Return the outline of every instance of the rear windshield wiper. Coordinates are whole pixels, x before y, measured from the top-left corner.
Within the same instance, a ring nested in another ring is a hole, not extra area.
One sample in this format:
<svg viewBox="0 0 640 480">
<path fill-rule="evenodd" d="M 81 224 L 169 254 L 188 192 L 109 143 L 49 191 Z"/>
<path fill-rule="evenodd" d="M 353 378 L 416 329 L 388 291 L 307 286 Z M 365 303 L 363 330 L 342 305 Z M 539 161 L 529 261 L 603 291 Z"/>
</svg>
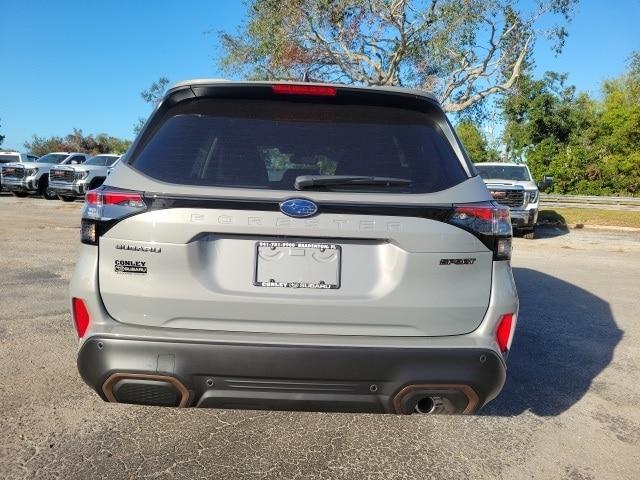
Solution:
<svg viewBox="0 0 640 480">
<path fill-rule="evenodd" d="M 315 187 L 350 186 L 404 186 L 412 184 L 412 180 L 400 178 L 371 176 L 339 175 L 303 175 L 297 177 L 294 184 L 295 190 L 303 190 Z"/>
</svg>

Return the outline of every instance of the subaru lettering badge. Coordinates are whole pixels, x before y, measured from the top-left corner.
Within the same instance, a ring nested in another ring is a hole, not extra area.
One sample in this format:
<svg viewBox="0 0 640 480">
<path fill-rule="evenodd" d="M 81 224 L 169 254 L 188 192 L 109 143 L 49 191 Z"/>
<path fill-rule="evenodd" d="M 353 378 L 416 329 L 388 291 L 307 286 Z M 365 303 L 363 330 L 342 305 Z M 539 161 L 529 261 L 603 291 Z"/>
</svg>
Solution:
<svg viewBox="0 0 640 480">
<path fill-rule="evenodd" d="M 298 218 L 310 217 L 316 214 L 318 210 L 317 204 L 309 200 L 300 198 L 293 198 L 280 203 L 280 209 L 282 213 L 291 217 Z"/>
</svg>

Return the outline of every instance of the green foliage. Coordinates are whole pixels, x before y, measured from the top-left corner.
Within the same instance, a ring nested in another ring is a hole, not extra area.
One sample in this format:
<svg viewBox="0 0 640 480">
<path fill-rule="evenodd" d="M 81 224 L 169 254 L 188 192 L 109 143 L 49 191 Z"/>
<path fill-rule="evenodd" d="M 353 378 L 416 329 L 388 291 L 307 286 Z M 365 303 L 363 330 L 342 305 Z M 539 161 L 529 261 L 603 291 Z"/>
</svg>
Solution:
<svg viewBox="0 0 640 480">
<path fill-rule="evenodd" d="M 366 85 L 401 85 L 430 90 L 437 94 L 447 112 L 459 112 L 481 103 L 488 97 L 510 90 L 527 64 L 537 37 L 555 40 L 553 47 L 557 52 L 561 49 L 567 34 L 564 24 L 570 19 L 576 0 L 539 0 L 535 2 L 506 0 L 247 0 L 247 19 L 236 33 L 219 32 L 219 40 L 224 54 L 219 62 L 222 69 L 232 75 L 257 79 L 300 80 L 304 79 Z"/>
<path fill-rule="evenodd" d="M 158 81 L 154 81 L 147 90 L 143 90 L 140 94 L 144 101 L 155 107 L 161 100 L 170 81 L 165 77 L 160 77 Z M 135 135 L 139 134 L 145 122 L 145 118 L 139 118 L 133 129 Z"/>
<path fill-rule="evenodd" d="M 122 139 L 102 133 L 97 135 L 84 135 L 81 129 L 74 129 L 72 133 L 64 137 L 54 136 L 46 138 L 33 135 L 31 142 L 25 142 L 24 147 L 34 155 L 41 156 L 51 152 L 59 151 L 82 152 L 92 154 L 109 153 L 122 154 L 128 149 L 132 142 L 129 140 Z"/>
<path fill-rule="evenodd" d="M 585 94 L 576 95 L 574 87 L 564 87 L 565 76 L 549 73 L 539 80 L 534 80 L 529 77 L 522 78 L 517 91 L 503 102 L 505 121 L 504 140 L 510 157 L 515 160 L 525 158 L 536 180 L 547 174 L 554 177 L 554 191 L 558 193 L 640 195 L 640 54 L 635 52 L 630 62 L 628 71 L 619 77 L 603 82 L 601 100 L 596 100 Z"/>
<path fill-rule="evenodd" d="M 456 125 L 456 132 L 470 158 L 474 162 L 479 162 L 496 161 L 499 156 L 499 152 L 489 147 L 487 140 L 476 123 L 469 120 L 463 120 Z"/>
<path fill-rule="evenodd" d="M 1 146 L 5 138 L 5 136 L 0 134 L 0 144 Z M 1 127 L 1 123 L 0 125 Z"/>
</svg>

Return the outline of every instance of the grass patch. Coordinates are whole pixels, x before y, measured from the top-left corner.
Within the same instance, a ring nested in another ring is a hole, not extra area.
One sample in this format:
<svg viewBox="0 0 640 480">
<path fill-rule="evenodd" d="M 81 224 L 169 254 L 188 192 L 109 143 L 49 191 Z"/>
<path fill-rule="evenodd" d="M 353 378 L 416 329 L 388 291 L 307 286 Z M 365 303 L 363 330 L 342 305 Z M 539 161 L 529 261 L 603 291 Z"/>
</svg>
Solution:
<svg viewBox="0 0 640 480">
<path fill-rule="evenodd" d="M 538 224 L 559 224 L 571 226 L 580 225 L 615 226 L 631 227 L 640 228 L 640 211 L 628 211 L 582 208 L 556 208 L 552 210 L 540 210 L 538 220 Z"/>
</svg>

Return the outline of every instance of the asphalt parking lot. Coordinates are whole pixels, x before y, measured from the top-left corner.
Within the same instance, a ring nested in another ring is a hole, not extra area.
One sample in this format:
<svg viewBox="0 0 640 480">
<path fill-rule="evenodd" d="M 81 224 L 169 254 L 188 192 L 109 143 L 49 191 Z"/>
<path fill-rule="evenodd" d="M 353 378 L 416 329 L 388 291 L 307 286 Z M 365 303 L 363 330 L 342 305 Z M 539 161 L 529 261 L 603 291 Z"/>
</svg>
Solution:
<svg viewBox="0 0 640 480">
<path fill-rule="evenodd" d="M 597 231 L 548 231 L 537 241 L 516 239 L 513 264 L 521 300 L 520 318 L 510 359 L 507 384 L 501 396 L 475 417 L 395 416 L 207 410 L 180 410 L 105 404 L 80 380 L 75 367 L 76 342 L 67 306 L 66 291 L 78 246 L 80 202 L 70 204 L 33 198 L 17 199 L 0 194 L 0 470 L 0 478 L 123 479 L 156 478 L 338 478 L 342 479 L 441 478 L 495 478 L 640 479 L 640 233 Z"/>
</svg>

